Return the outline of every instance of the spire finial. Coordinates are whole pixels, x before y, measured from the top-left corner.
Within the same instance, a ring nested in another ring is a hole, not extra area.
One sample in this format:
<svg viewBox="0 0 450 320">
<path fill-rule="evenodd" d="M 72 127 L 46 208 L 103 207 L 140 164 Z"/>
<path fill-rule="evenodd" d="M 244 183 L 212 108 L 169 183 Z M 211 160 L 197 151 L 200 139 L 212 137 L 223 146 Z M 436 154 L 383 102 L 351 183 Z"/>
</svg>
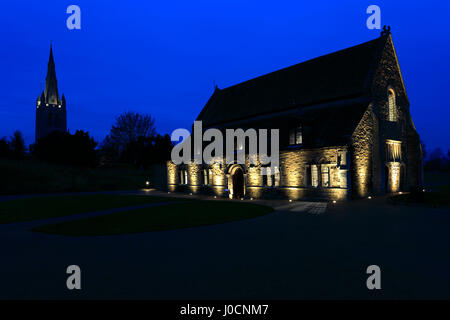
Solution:
<svg viewBox="0 0 450 320">
<path fill-rule="evenodd" d="M 381 36 L 385 36 L 391 34 L 391 27 L 389 26 L 384 25 L 383 27 L 383 31 L 381 32 Z"/>
<path fill-rule="evenodd" d="M 47 73 L 45 87 L 45 93 L 46 103 L 53 104 L 58 104 L 59 102 L 59 97 L 58 93 L 56 76 L 54 59 L 53 54 L 52 47 L 52 43 L 51 41 L 50 48 L 50 52 L 47 70 Z"/>
</svg>

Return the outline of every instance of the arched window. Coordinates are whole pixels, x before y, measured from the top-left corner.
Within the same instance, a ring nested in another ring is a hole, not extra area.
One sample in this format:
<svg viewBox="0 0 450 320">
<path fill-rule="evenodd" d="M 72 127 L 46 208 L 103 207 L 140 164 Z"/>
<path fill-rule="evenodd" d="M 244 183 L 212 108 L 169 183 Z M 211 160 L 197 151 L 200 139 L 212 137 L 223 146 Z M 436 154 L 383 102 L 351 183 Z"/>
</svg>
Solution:
<svg viewBox="0 0 450 320">
<path fill-rule="evenodd" d="M 398 121 L 397 120 L 397 109 L 396 105 L 395 94 L 394 90 L 390 89 L 388 91 L 388 97 L 389 117 L 389 121 L 394 122 Z"/>
</svg>

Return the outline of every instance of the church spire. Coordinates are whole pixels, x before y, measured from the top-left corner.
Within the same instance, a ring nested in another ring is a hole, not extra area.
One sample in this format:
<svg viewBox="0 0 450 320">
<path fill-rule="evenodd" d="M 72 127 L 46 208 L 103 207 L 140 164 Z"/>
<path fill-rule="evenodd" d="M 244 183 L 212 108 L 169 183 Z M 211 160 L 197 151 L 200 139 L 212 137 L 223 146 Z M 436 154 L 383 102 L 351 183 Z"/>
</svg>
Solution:
<svg viewBox="0 0 450 320">
<path fill-rule="evenodd" d="M 57 104 L 59 103 L 59 99 L 56 76 L 55 65 L 53 57 L 52 45 L 50 45 L 50 54 L 48 63 L 48 67 L 46 79 L 45 90 L 45 97 L 46 103 L 51 104 Z"/>
</svg>

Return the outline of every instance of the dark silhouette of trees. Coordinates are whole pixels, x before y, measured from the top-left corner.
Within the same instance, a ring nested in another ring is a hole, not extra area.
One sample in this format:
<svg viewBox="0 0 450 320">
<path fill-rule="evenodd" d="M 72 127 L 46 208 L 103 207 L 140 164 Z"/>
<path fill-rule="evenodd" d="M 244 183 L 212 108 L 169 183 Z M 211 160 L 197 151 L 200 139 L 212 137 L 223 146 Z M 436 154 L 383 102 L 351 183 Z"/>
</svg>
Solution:
<svg viewBox="0 0 450 320">
<path fill-rule="evenodd" d="M 88 133 L 81 130 L 77 130 L 74 135 L 67 132 L 60 132 L 56 131 L 41 139 L 34 147 L 34 154 L 43 161 L 78 166 L 89 166 L 91 167 L 96 165 L 96 149 L 97 143 Z"/>
<path fill-rule="evenodd" d="M 424 169 L 428 171 L 450 171 L 450 149 L 447 153 L 447 155 L 444 154 L 441 148 L 436 148 L 429 154 L 428 158 L 425 162 L 425 164 Z"/>
<path fill-rule="evenodd" d="M 22 133 L 18 130 L 16 130 L 10 140 L 9 145 L 10 153 L 12 157 L 13 158 L 17 160 L 22 159 L 23 159 L 27 150 L 23 137 Z"/>
<path fill-rule="evenodd" d="M 154 125 L 154 119 L 149 115 L 142 114 L 131 112 L 125 112 L 117 117 L 114 124 L 111 129 L 109 134 L 106 138 L 110 147 L 114 148 L 116 153 L 121 154 L 131 147 L 133 144 L 137 143 L 139 139 L 153 137 L 156 133 Z"/>
<path fill-rule="evenodd" d="M 154 119 L 149 115 L 127 112 L 117 117 L 114 125 L 113 125 L 109 134 L 102 143 L 100 148 L 101 152 L 101 156 L 104 162 L 119 161 L 123 161 L 134 165 L 138 167 L 146 167 L 152 164 L 164 162 L 170 158 L 170 153 L 173 146 L 168 135 L 162 136 L 156 133 L 154 125 Z"/>
<path fill-rule="evenodd" d="M 9 144 L 6 138 L 4 137 L 0 139 L 0 157 L 5 157 L 9 156 L 10 150 L 9 148 Z"/>
</svg>

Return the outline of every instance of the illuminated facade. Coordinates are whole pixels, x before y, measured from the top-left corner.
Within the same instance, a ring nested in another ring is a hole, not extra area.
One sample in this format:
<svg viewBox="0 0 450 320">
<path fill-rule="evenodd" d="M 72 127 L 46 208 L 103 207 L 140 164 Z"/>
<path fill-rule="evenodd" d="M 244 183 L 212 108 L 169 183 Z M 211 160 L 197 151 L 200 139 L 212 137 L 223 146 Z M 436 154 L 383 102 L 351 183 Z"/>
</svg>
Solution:
<svg viewBox="0 0 450 320">
<path fill-rule="evenodd" d="M 48 63 L 48 67 L 45 85 L 45 90 L 38 96 L 36 104 L 36 129 L 35 138 L 36 142 L 54 131 L 67 132 L 66 107 L 66 102 L 64 94 L 59 98 L 57 83 L 52 47 L 50 47 L 50 54 Z"/>
<path fill-rule="evenodd" d="M 203 129 L 214 128 L 223 131 L 228 128 L 280 129 L 280 167 L 266 175 L 261 175 L 261 163 L 250 164 L 249 156 L 248 147 L 235 152 L 245 152 L 247 162 L 243 165 L 225 164 L 224 159 L 217 158 L 213 165 L 181 164 L 168 163 L 168 180 L 169 190 L 195 193 L 200 192 L 223 197 L 240 198 L 272 198 L 341 200 L 407 190 L 422 185 L 422 154 L 419 136 L 416 131 L 409 110 L 409 103 L 391 36 L 386 30 L 379 38 L 280 70 L 224 89 L 217 88 L 197 118 L 202 121 Z"/>
</svg>

